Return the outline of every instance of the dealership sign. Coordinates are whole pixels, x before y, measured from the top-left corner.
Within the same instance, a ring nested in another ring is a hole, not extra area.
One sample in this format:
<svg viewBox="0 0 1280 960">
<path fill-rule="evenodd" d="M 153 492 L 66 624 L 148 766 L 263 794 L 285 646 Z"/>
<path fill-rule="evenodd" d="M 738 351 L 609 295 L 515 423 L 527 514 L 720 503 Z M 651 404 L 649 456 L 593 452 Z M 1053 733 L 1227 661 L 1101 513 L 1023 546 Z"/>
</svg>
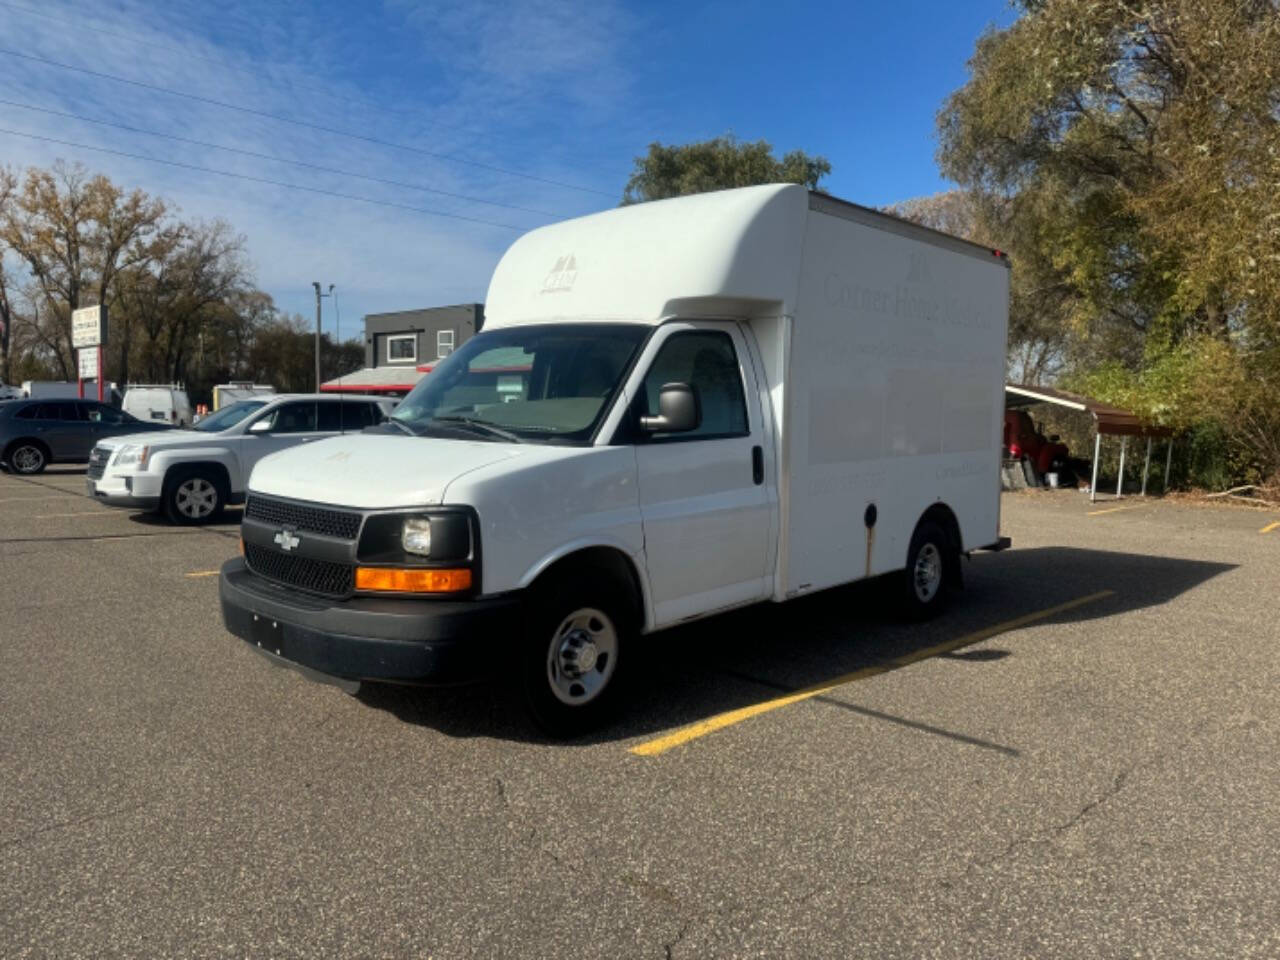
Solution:
<svg viewBox="0 0 1280 960">
<path fill-rule="evenodd" d="M 104 344 L 107 339 L 107 310 L 104 304 L 78 309 L 72 312 L 72 345 L 77 348 L 94 347 Z"/>
</svg>

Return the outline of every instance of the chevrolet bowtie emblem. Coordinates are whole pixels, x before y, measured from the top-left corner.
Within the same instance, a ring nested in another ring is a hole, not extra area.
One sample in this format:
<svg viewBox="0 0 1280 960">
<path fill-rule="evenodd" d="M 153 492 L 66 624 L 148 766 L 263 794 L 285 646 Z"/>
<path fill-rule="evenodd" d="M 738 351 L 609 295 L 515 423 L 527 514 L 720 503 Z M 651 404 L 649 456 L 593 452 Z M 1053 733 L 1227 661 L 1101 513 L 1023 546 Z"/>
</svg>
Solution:
<svg viewBox="0 0 1280 960">
<path fill-rule="evenodd" d="M 294 535 L 288 528 L 279 531 L 274 537 L 274 541 L 283 551 L 288 552 L 295 548 L 300 542 L 300 538 Z"/>
</svg>

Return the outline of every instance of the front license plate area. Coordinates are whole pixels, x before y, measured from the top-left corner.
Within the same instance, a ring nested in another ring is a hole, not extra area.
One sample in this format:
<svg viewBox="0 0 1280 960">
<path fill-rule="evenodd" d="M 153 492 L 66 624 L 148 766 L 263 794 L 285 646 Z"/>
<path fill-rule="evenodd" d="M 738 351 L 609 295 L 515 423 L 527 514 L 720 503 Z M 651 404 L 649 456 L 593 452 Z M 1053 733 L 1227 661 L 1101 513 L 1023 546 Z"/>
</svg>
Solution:
<svg viewBox="0 0 1280 960">
<path fill-rule="evenodd" d="M 254 614 L 251 623 L 250 631 L 251 641 L 263 649 L 280 656 L 284 655 L 283 629 L 279 622 L 263 615 Z"/>
</svg>

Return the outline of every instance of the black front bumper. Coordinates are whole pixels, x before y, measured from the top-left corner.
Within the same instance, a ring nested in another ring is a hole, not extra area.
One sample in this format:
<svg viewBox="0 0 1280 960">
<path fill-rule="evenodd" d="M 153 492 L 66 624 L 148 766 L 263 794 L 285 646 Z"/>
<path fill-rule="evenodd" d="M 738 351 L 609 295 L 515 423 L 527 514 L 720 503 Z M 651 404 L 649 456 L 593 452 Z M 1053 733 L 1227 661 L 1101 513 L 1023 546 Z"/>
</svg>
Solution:
<svg viewBox="0 0 1280 960">
<path fill-rule="evenodd" d="M 276 585 L 250 572 L 241 558 L 233 558 L 221 567 L 219 592 L 226 629 L 276 659 L 330 677 L 358 681 L 366 680 L 416 684 L 448 684 L 480 679 L 502 663 L 520 624 L 521 597 L 516 593 L 497 598 L 451 601 L 370 597 L 341 601 L 315 597 Z"/>
</svg>

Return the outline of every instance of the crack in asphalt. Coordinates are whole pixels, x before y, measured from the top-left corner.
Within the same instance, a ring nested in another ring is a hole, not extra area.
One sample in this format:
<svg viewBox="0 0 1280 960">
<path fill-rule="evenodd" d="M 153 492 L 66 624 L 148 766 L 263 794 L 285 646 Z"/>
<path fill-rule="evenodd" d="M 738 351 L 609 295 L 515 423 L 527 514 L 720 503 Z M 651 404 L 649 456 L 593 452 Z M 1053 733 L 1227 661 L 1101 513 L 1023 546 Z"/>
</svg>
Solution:
<svg viewBox="0 0 1280 960">
<path fill-rule="evenodd" d="M 71 829 L 85 824 L 105 821 L 121 815 L 138 811 L 148 806 L 152 802 L 148 800 L 115 809 L 49 825 L 0 843 L 0 849 L 7 849 L 33 840 L 46 834 Z"/>
<path fill-rule="evenodd" d="M 666 941 L 662 944 L 663 947 L 665 960 L 673 960 L 674 950 L 683 940 L 687 934 L 689 929 L 693 922 L 693 918 L 687 918 L 681 924 L 675 936 L 672 940 Z"/>
<path fill-rule="evenodd" d="M 1034 835 L 1012 839 L 1001 852 L 984 860 L 973 860 L 966 868 L 962 875 L 947 880 L 965 878 L 976 869 L 987 869 L 1008 858 L 1021 847 L 1039 843 L 1048 843 L 1072 829 L 1092 813 L 1119 794 L 1131 776 L 1144 762 L 1135 762 L 1116 774 L 1110 787 L 1100 795 L 1083 806 L 1065 822 L 1049 827 L 1048 836 Z M 1157 755 L 1145 763 L 1153 763 L 1161 758 Z"/>
</svg>

